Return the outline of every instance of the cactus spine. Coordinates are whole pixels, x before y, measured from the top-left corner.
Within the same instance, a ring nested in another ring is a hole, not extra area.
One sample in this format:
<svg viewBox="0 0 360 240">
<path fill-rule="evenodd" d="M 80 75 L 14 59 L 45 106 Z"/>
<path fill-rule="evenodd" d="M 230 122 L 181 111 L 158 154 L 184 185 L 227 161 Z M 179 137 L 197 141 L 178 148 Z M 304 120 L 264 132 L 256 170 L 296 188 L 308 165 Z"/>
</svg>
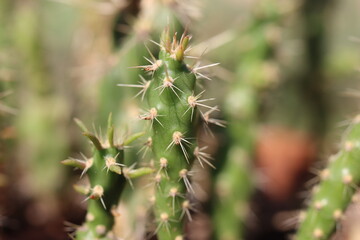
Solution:
<svg viewBox="0 0 360 240">
<path fill-rule="evenodd" d="M 130 137 L 122 143 L 118 144 L 114 143 L 114 129 L 112 125 L 111 114 L 108 123 L 107 141 L 101 142 L 99 138 L 88 131 L 86 127 L 78 120 L 76 120 L 78 124 L 83 130 L 83 135 L 87 137 L 92 143 L 94 147 L 92 159 L 84 157 L 84 160 L 80 160 L 71 158 L 63 161 L 63 164 L 82 169 L 82 175 L 86 174 L 89 177 L 90 187 L 78 186 L 74 186 L 77 191 L 87 195 L 86 200 L 89 200 L 88 209 L 85 223 L 76 230 L 76 239 L 80 240 L 85 239 L 115 239 L 111 230 L 114 223 L 114 216 L 116 212 L 113 207 L 117 205 L 118 202 L 127 180 L 153 172 L 148 168 L 141 168 L 137 169 L 127 168 L 124 164 L 124 146 L 133 141 L 141 135 L 137 134 Z"/>
<path fill-rule="evenodd" d="M 152 132 L 151 136 L 152 140 L 152 148 L 157 168 L 155 176 L 156 187 L 155 202 L 155 213 L 157 224 L 156 232 L 160 240 L 177 239 L 183 239 L 182 218 L 189 213 L 190 206 L 189 202 L 185 199 L 187 192 L 192 192 L 193 190 L 189 180 L 189 174 L 194 158 L 203 154 L 195 146 L 195 120 L 196 116 L 195 112 L 197 105 L 201 104 L 198 96 L 195 95 L 196 75 L 183 61 L 190 37 L 184 33 L 178 42 L 175 34 L 172 41 L 169 32 L 169 28 L 166 28 L 161 37 L 160 47 L 159 60 L 154 59 L 154 64 L 145 69 L 153 72 L 153 79 L 148 83 L 147 96 L 149 108 L 149 112 L 140 118 L 151 121 Z"/>
<path fill-rule="evenodd" d="M 330 235 L 334 230 L 336 224 L 342 217 L 342 213 L 351 201 L 357 185 L 360 181 L 360 175 L 358 170 L 360 166 L 359 158 L 360 154 L 360 145 L 359 141 L 360 131 L 360 114 L 354 119 L 352 124 L 346 132 L 340 150 L 336 155 L 331 157 L 329 161 L 328 166 L 319 173 L 320 184 L 314 187 L 313 196 L 308 209 L 300 217 L 300 225 L 296 237 L 297 240 L 322 240 L 329 239 Z"/>
</svg>

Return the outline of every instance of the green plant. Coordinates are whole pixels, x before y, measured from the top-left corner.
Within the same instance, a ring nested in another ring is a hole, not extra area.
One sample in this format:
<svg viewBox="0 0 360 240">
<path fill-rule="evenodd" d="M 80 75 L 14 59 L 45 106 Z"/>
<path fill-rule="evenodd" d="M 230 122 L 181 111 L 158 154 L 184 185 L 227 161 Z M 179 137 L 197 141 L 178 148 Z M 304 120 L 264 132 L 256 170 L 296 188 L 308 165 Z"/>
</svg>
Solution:
<svg viewBox="0 0 360 240">
<path fill-rule="evenodd" d="M 295 238 L 298 240 L 308 240 L 312 239 L 321 240 L 329 239 L 330 234 L 334 231 L 335 226 L 343 216 L 343 211 L 349 204 L 356 189 L 354 186 L 360 182 L 360 177 L 358 169 L 360 169 L 360 163 L 358 157 L 360 154 L 359 142 L 360 130 L 360 115 L 354 118 L 352 123 L 346 131 L 342 142 L 340 151 L 335 155 L 330 157 L 328 165 L 319 173 L 320 184 L 313 188 L 313 196 L 307 209 L 300 216 L 300 225 Z"/>
<path fill-rule="evenodd" d="M 26 197 L 36 199 L 36 201 L 46 201 L 51 198 L 56 202 L 55 193 L 62 183 L 61 179 L 64 177 L 62 169 L 58 167 L 58 162 L 67 155 L 68 147 L 66 132 L 63 124 L 68 116 L 66 103 L 58 97 L 54 79 L 51 78 L 49 70 L 46 66 L 45 51 L 42 47 L 45 41 L 42 34 L 45 29 L 44 22 L 40 20 L 40 16 L 44 11 L 45 7 L 36 1 L 26 1 L 26 4 L 16 4 L 14 10 L 13 20 L 11 24 L 14 52 L 17 57 L 16 66 L 16 80 L 22 84 L 17 84 L 13 91 L 16 93 L 18 113 L 15 123 L 18 134 L 17 142 L 19 159 L 27 159 L 27 161 L 18 160 L 18 164 L 27 170 L 19 180 L 31 190 L 25 193 Z M 46 208 L 53 208 L 52 204 L 46 204 Z M 52 133 L 52 141 L 49 141 L 49 133 Z"/>
<path fill-rule="evenodd" d="M 193 191 L 192 187 L 189 181 L 189 171 L 193 162 L 194 140 L 194 121 L 192 121 L 194 108 L 196 107 L 196 99 L 194 95 L 196 79 L 195 75 L 185 64 L 183 60 L 190 36 L 183 34 L 178 43 L 175 35 L 172 43 L 168 27 L 163 33 L 161 37 L 159 60 L 155 61 L 153 80 L 149 84 L 147 97 L 150 109 L 149 113 L 142 118 L 152 120 L 152 148 L 156 163 L 157 172 L 155 179 L 157 186 L 155 199 L 155 215 L 158 226 L 156 231 L 159 239 L 182 239 L 183 234 L 182 225 L 182 214 L 185 197 L 187 191 Z"/>
<path fill-rule="evenodd" d="M 240 60 L 236 70 L 236 78 L 229 89 L 227 97 L 225 100 L 224 108 L 228 122 L 229 149 L 226 155 L 223 165 L 219 166 L 219 170 L 215 180 L 215 189 L 216 197 L 214 203 L 214 227 L 216 239 L 236 240 L 243 239 L 244 232 L 245 218 L 249 209 L 248 205 L 253 188 L 252 177 L 252 165 L 255 149 L 255 137 L 258 125 L 261 105 L 260 97 L 262 92 L 270 86 L 277 80 L 277 75 L 278 67 L 274 62 L 279 32 L 279 23 L 281 19 L 277 5 L 274 1 L 262 1 L 261 5 L 256 7 L 256 13 L 251 19 L 244 31 L 245 34 L 240 36 L 236 41 L 248 44 L 241 49 Z"/>
<path fill-rule="evenodd" d="M 128 167 L 124 166 L 124 147 L 143 135 L 143 133 L 134 134 L 119 144 L 114 141 L 114 129 L 112 125 L 111 114 L 108 121 L 107 141 L 101 141 L 99 137 L 89 132 L 82 122 L 75 120 L 82 130 L 84 135 L 90 140 L 94 148 L 92 157 L 88 158 L 84 156 L 84 160 L 81 160 L 72 158 L 62 161 L 63 164 L 75 167 L 82 170 L 81 177 L 85 174 L 89 177 L 90 186 L 80 186 L 76 185 L 75 189 L 79 192 L 87 196 L 86 200 L 89 200 L 88 209 L 85 223 L 76 230 L 76 239 L 114 239 L 112 229 L 116 212 L 114 208 L 118 203 L 119 199 L 127 181 L 131 183 L 131 179 L 151 173 L 153 169 L 147 168 L 142 168 L 134 169 L 134 166 Z"/>
<path fill-rule="evenodd" d="M 144 82 L 142 91 L 146 95 L 149 107 L 148 112 L 140 116 L 140 118 L 151 122 L 151 146 L 155 160 L 156 172 L 154 176 L 156 187 L 154 209 L 157 225 L 155 232 L 160 240 L 173 239 L 183 239 L 183 219 L 186 214 L 191 219 L 190 213 L 192 205 L 186 198 L 187 193 L 193 193 L 194 190 L 189 179 L 193 162 L 195 158 L 202 164 L 209 161 L 209 157 L 206 153 L 202 152 L 203 148 L 195 147 L 195 128 L 198 121 L 197 106 L 209 107 L 203 104 L 206 99 L 200 100 L 202 93 L 195 95 L 197 78 L 196 73 L 197 69 L 188 67 L 184 61 L 190 37 L 184 33 L 178 42 L 176 34 L 171 38 L 168 26 L 161 35 L 159 60 L 152 56 L 152 64 L 143 69 L 152 73 L 152 80 Z M 203 114 L 204 120 L 209 120 L 208 114 Z"/>
</svg>

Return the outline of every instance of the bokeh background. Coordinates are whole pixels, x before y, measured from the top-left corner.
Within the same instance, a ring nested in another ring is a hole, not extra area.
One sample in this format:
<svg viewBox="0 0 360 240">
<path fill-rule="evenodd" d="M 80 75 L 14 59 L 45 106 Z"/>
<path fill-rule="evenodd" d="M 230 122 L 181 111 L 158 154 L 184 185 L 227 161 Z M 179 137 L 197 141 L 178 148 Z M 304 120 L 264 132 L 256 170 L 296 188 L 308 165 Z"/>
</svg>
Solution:
<svg viewBox="0 0 360 240">
<path fill-rule="evenodd" d="M 210 146 L 208 150 L 215 158 L 213 163 L 217 169 L 199 168 L 193 180 L 197 187 L 196 200 L 200 210 L 194 213 L 194 222 L 187 227 L 189 239 L 212 239 L 219 226 L 227 222 L 223 215 L 217 215 L 217 211 L 226 212 L 217 202 L 225 193 L 247 200 L 237 209 L 244 220 L 244 240 L 287 239 L 294 231 L 297 222 L 292 220 L 305 201 L 317 169 L 324 165 L 328 156 L 336 151 L 340 143 L 341 135 L 351 118 L 359 113 L 360 19 L 360 1 L 352 0 L 221 0 L 0 0 L 0 239 L 69 239 L 65 230 L 69 223 L 81 224 L 86 210 L 86 202 L 72 188 L 80 173 L 68 169 L 59 163 L 69 156 L 80 157 L 80 152 L 90 155 L 90 150 L 73 121 L 75 117 L 100 132 L 105 127 L 108 114 L 113 113 L 119 137 L 144 128 L 136 119 L 138 101 L 132 98 L 137 90 L 117 87 L 119 83 L 135 84 L 140 80 L 138 75 L 143 73 L 142 69 L 128 67 L 148 64 L 144 56 L 149 56 L 145 44 L 156 57 L 158 49 L 149 39 L 157 41 L 162 30 L 167 25 L 180 34 L 185 28 L 193 37 L 190 55 L 201 56 L 199 60 L 189 59 L 189 64 L 221 64 L 201 71 L 213 81 L 203 81 L 207 96 L 216 97 L 215 104 L 223 110 L 217 113 L 217 118 L 226 120 L 228 127 L 210 126 L 215 137 L 209 137 L 203 129 L 199 130 L 198 137 Z M 128 150 L 128 162 L 143 161 L 141 155 L 136 153 L 146 139 L 145 137 Z M 231 153 L 242 159 L 237 173 L 232 173 L 227 166 Z M 144 225 L 143 233 L 152 231 L 147 225 L 149 215 L 138 211 Z M 234 182 L 237 190 L 222 188 L 221 181 Z M 246 151 L 230 153 L 235 144 L 242 145 Z M 333 239 L 350 239 L 340 231 Z M 128 189 L 127 199 L 133 199 L 136 191 Z M 127 239 L 143 239 L 140 234 L 130 234 Z M 124 200 L 125 209 L 136 209 Z M 233 179 L 233 174 L 241 177 Z"/>
</svg>

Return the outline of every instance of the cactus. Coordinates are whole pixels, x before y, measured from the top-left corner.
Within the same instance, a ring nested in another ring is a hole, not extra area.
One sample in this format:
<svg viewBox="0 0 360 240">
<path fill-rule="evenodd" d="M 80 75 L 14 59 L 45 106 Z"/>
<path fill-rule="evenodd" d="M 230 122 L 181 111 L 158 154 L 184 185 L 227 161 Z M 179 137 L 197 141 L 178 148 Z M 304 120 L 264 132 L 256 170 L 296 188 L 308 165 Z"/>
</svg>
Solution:
<svg viewBox="0 0 360 240">
<path fill-rule="evenodd" d="M 147 96 L 150 109 L 149 114 L 143 117 L 152 121 L 152 148 L 156 161 L 157 172 L 155 179 L 158 185 L 156 193 L 155 208 L 155 214 L 158 222 L 157 235 L 160 240 L 171 239 L 181 239 L 183 235 L 181 218 L 182 214 L 182 207 L 187 190 L 192 191 L 188 176 L 193 160 L 194 121 L 191 121 L 196 103 L 194 96 L 196 77 L 194 73 L 184 64 L 183 59 L 190 37 L 184 34 L 178 43 L 175 35 L 172 43 L 168 27 L 163 33 L 161 37 L 161 49 L 154 74 L 153 80 L 150 83 Z"/>
<path fill-rule="evenodd" d="M 360 129 L 360 114 L 353 121 L 345 133 L 340 151 L 329 159 L 328 166 L 319 173 L 320 184 L 313 189 L 314 194 L 307 210 L 300 215 L 300 225 L 297 233 L 295 239 L 300 240 L 322 240 L 329 239 L 330 234 L 334 231 L 336 225 L 343 215 L 343 212 L 351 201 L 357 185 L 360 181 L 360 177 L 358 169 L 360 169 L 360 163 L 358 158 L 360 155 L 359 141 Z"/>
<path fill-rule="evenodd" d="M 244 220 L 247 212 L 250 195 L 253 190 L 253 184 L 251 180 L 250 169 L 249 162 L 250 164 L 249 152 L 240 147 L 233 146 L 228 154 L 226 163 L 220 174 L 216 177 L 216 188 L 217 198 L 214 207 L 214 226 L 216 239 L 225 240 L 236 240 L 243 239 L 243 230 Z"/>
<path fill-rule="evenodd" d="M 175 239 L 184 239 L 182 221 L 185 214 L 191 218 L 190 213 L 191 204 L 186 199 L 186 193 L 194 191 L 189 180 L 190 170 L 195 158 L 201 162 L 208 162 L 208 155 L 202 152 L 203 149 L 195 146 L 195 129 L 197 116 L 196 111 L 198 106 L 209 107 L 203 104 L 205 100 L 200 100 L 201 94 L 196 95 L 196 68 L 191 69 L 185 64 L 184 59 L 190 38 L 190 36 L 184 33 L 178 42 L 176 38 L 176 33 L 171 40 L 170 32 L 168 26 L 162 34 L 160 44 L 155 43 L 160 46 L 159 61 L 152 56 L 153 65 L 143 66 L 144 70 L 152 73 L 152 80 L 144 82 L 142 92 L 146 95 L 149 107 L 148 112 L 140 116 L 140 119 L 151 121 L 151 146 L 155 160 L 156 171 L 154 180 L 157 186 L 155 196 L 155 204 L 154 208 L 157 225 L 155 232 L 160 240 Z"/>
<path fill-rule="evenodd" d="M 276 80 L 277 74 L 277 67 L 273 62 L 276 49 L 275 41 L 268 36 L 278 28 L 280 16 L 276 7 L 276 3 L 272 1 L 262 1 L 262 5 L 258 6 L 256 10 L 258 14 L 250 21 L 245 31 L 244 37 L 240 38 L 240 42 L 248 39 L 252 44 L 243 49 L 240 56 L 241 60 L 236 73 L 236 79 L 232 85 L 224 105 L 228 122 L 228 132 L 231 140 L 225 163 L 220 167 L 219 172 L 215 180 L 215 184 L 216 198 L 214 206 L 214 226 L 216 239 L 236 240 L 243 239 L 243 228 L 248 207 L 247 207 L 249 199 L 253 190 L 251 174 L 251 166 L 254 155 L 255 135 L 256 130 L 259 120 L 259 110 L 261 105 L 260 96 L 263 90 Z"/>
<path fill-rule="evenodd" d="M 115 237 L 111 230 L 114 223 L 114 217 L 117 213 L 113 207 L 117 205 L 118 201 L 127 181 L 131 183 L 131 179 L 140 176 L 151 173 L 153 169 L 147 168 L 143 168 L 133 169 L 133 167 L 126 167 L 124 164 L 124 147 L 143 134 L 134 134 L 122 143 L 118 144 L 114 142 L 114 129 L 112 125 L 111 114 L 108 122 L 107 141 L 101 142 L 99 138 L 93 134 L 89 132 L 82 122 L 76 120 L 77 124 L 81 127 L 85 136 L 92 142 L 94 149 L 92 158 L 86 158 L 84 155 L 84 160 L 81 160 L 72 158 L 62 161 L 63 164 L 75 167 L 82 170 L 81 177 L 86 173 L 90 182 L 90 187 L 75 185 L 75 190 L 86 195 L 89 201 L 88 210 L 86 217 L 86 222 L 76 230 L 76 239 L 80 240 L 83 239 L 114 239 Z"/>
<path fill-rule="evenodd" d="M 144 54 L 151 49 L 144 45 L 144 40 L 146 40 L 151 36 L 158 36 L 164 28 L 168 18 L 176 27 L 176 29 L 182 28 L 172 12 L 166 4 L 160 1 L 148 0 L 142 0 L 137 3 L 139 3 L 139 12 L 134 20 L 129 27 L 129 31 L 125 37 L 120 39 L 115 39 L 114 43 L 119 43 L 114 51 L 114 64 L 102 80 L 98 83 L 99 87 L 94 89 L 99 89 L 98 120 L 101 122 L 106 119 L 108 112 L 112 112 L 116 124 L 123 124 L 133 131 L 142 130 L 145 123 L 141 121 L 133 121 L 137 110 L 138 102 L 144 99 L 144 95 L 140 84 L 135 90 L 127 87 L 139 84 L 139 76 L 142 72 L 141 67 L 131 67 L 135 65 L 144 65 L 148 64 L 147 60 L 143 58 Z M 142 208 L 144 212 L 152 206 L 147 200 L 150 193 L 141 188 L 132 188 L 128 185 L 122 193 L 121 200 L 122 217 L 117 218 L 116 224 L 122 225 L 116 230 L 127 237 L 125 239 L 137 239 L 135 235 L 140 236 L 139 229 L 146 230 L 145 221 L 139 221 L 139 216 L 143 214 L 138 210 Z M 126 165 L 131 165 L 136 162 L 141 162 L 147 147 L 143 154 L 136 154 L 142 151 L 135 146 L 126 153 L 124 161 Z M 119 12 L 117 17 L 122 18 L 123 12 Z M 120 88 L 114 88 L 115 83 L 119 83 Z M 115 24 L 115 32 L 119 24 Z M 134 92 L 140 90 L 139 95 Z M 118 82 L 121 78 L 121 83 Z M 139 98 L 135 99 L 137 95 Z"/>
</svg>

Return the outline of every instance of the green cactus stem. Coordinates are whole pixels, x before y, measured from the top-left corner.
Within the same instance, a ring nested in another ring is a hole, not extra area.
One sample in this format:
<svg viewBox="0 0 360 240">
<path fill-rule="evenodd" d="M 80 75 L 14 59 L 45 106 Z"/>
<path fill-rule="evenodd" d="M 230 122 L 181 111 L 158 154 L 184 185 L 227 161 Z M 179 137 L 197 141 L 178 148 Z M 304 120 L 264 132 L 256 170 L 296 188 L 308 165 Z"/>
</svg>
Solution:
<svg viewBox="0 0 360 240">
<path fill-rule="evenodd" d="M 189 180 L 192 165 L 195 159 L 201 162 L 208 162 L 209 156 L 202 152 L 202 148 L 197 147 L 195 143 L 195 129 L 198 117 L 197 106 L 212 108 L 203 104 L 206 99 L 200 100 L 201 94 L 195 95 L 197 78 L 196 69 L 192 69 L 185 64 L 184 59 L 190 38 L 190 36 L 183 33 L 179 41 L 176 34 L 171 38 L 168 26 L 161 36 L 160 43 L 155 43 L 160 46 L 159 60 L 152 56 L 151 65 L 141 66 L 143 70 L 151 73 L 152 80 L 144 81 L 142 92 L 148 99 L 148 109 L 146 113 L 140 116 L 141 119 L 151 121 L 151 136 L 149 145 L 153 152 L 156 169 L 154 180 L 156 184 L 155 203 L 154 209 L 157 225 L 155 232 L 160 240 L 184 239 L 183 222 L 185 215 L 189 216 L 191 204 L 186 199 L 186 194 L 194 191 Z"/>
<path fill-rule="evenodd" d="M 190 103 L 195 103 L 192 99 L 194 96 L 196 77 L 186 65 L 183 61 L 185 51 L 191 36 L 183 35 L 178 43 L 175 35 L 172 43 L 168 27 L 161 36 L 161 49 L 154 74 L 153 80 L 150 83 L 147 96 L 149 105 L 151 108 L 148 115 L 142 118 L 152 120 L 152 148 L 156 161 L 156 166 L 159 169 L 155 178 L 158 183 L 155 205 L 155 214 L 158 222 L 157 235 L 160 240 L 173 239 L 182 239 L 183 234 L 182 219 L 182 204 L 185 200 L 186 192 L 193 190 L 189 181 L 189 173 L 194 157 L 193 153 L 194 149 L 194 121 L 191 121 L 193 110 L 189 111 L 187 110 L 196 107 Z"/>
<path fill-rule="evenodd" d="M 306 211 L 301 214 L 300 219 L 300 225 L 297 233 L 295 239 L 300 240 L 324 240 L 328 239 L 335 229 L 336 225 L 343 216 L 344 211 L 351 201 L 357 185 L 360 181 L 360 163 L 359 159 L 360 153 L 360 144 L 359 140 L 360 134 L 360 115 L 354 118 L 353 122 L 346 131 L 342 142 L 340 151 L 335 155 L 330 157 L 328 165 L 319 174 L 320 184 L 314 187 L 312 199 Z"/>
<path fill-rule="evenodd" d="M 83 135 L 89 139 L 94 148 L 92 157 L 87 159 L 84 155 L 84 160 L 81 160 L 72 158 L 62 161 L 63 165 L 68 165 L 82 170 L 81 178 L 85 174 L 89 177 L 90 187 L 75 185 L 75 190 L 87 196 L 86 200 L 89 200 L 87 213 L 85 223 L 76 230 L 76 239 L 81 240 L 85 239 L 89 240 L 94 239 L 115 239 L 112 232 L 112 228 L 114 223 L 114 208 L 118 203 L 121 194 L 128 180 L 131 184 L 131 179 L 151 173 L 153 169 L 147 168 L 141 168 L 137 169 L 129 168 L 124 165 L 124 143 L 129 144 L 143 134 L 136 134 L 131 136 L 122 143 L 114 143 L 114 129 L 112 125 L 111 115 L 109 116 L 108 126 L 107 139 L 104 143 L 96 136 L 88 131 L 84 124 L 77 119 L 76 122 L 83 131 Z"/>
<path fill-rule="evenodd" d="M 223 166 L 219 166 L 219 172 L 215 180 L 215 186 L 216 196 L 213 207 L 214 209 L 213 217 L 214 221 L 214 234 L 216 239 L 225 240 L 238 240 L 244 238 L 244 231 L 245 219 L 248 213 L 248 204 L 251 194 L 254 190 L 251 173 L 252 158 L 254 158 L 255 138 L 256 132 L 259 122 L 259 110 L 261 107 L 261 93 L 275 81 L 277 76 L 277 66 L 274 62 L 277 45 L 275 39 L 268 36 L 270 31 L 274 36 L 273 31 L 278 32 L 279 24 L 281 17 L 278 12 L 277 5 L 274 1 L 262 1 L 262 4 L 256 7 L 257 14 L 252 19 L 239 40 L 248 39 L 252 44 L 242 49 L 240 56 L 241 60 L 237 67 L 236 79 L 229 90 L 224 106 L 228 123 L 228 133 L 230 137 L 230 145 Z"/>
</svg>

